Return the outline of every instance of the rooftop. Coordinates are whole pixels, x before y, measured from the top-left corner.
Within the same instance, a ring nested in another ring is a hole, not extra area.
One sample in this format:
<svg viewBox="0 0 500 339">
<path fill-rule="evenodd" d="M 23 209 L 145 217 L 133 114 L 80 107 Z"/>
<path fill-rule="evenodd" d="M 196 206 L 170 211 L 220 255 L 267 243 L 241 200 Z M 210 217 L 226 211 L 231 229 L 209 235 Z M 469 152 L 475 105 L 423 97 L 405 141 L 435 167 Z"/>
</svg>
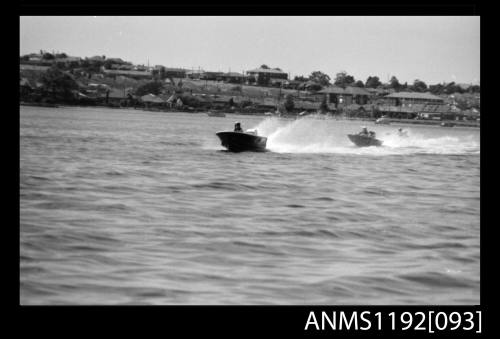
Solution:
<svg viewBox="0 0 500 339">
<path fill-rule="evenodd" d="M 32 88 L 34 87 L 27 78 L 21 78 L 20 82 L 20 86 L 23 86 Z"/>
<path fill-rule="evenodd" d="M 218 71 L 205 71 L 202 73 L 209 74 L 214 74 L 221 75 L 225 73 Z"/>
<path fill-rule="evenodd" d="M 365 90 L 370 92 L 371 93 L 381 94 L 390 93 L 388 90 L 385 90 L 381 88 L 365 88 Z"/>
<path fill-rule="evenodd" d="M 30 65 L 28 64 L 20 64 L 20 70 L 24 70 L 39 71 L 45 71 L 49 69 L 51 67 L 47 66 Z"/>
<path fill-rule="evenodd" d="M 329 86 L 331 87 L 327 87 L 317 93 L 326 94 L 332 94 L 353 95 L 364 95 L 368 96 L 372 94 L 371 93 L 363 88 L 357 87 L 348 87 L 344 88 L 336 86 Z"/>
<path fill-rule="evenodd" d="M 431 104 L 413 104 L 411 105 L 401 106 L 381 105 L 377 106 L 379 110 L 386 112 L 395 112 L 418 113 L 434 113 L 439 114 L 446 113 L 459 112 L 453 108 L 446 105 L 440 104 L 435 105 Z"/>
<path fill-rule="evenodd" d="M 108 58 L 105 60 L 118 63 L 124 63 L 125 61 L 120 58 Z"/>
<path fill-rule="evenodd" d="M 121 99 L 125 99 L 128 97 L 127 92 L 122 89 L 111 88 L 108 93 L 108 97 L 110 98 Z M 105 96 L 106 94 L 104 93 L 100 96 Z"/>
<path fill-rule="evenodd" d="M 279 70 L 273 69 L 268 69 L 258 68 L 256 69 L 255 69 L 247 71 L 247 73 L 263 73 L 280 74 L 286 74 L 288 73 Z"/>
<path fill-rule="evenodd" d="M 148 94 L 143 96 L 142 95 L 141 99 L 143 102 L 160 103 L 166 102 L 161 98 L 153 94 Z"/>
<path fill-rule="evenodd" d="M 203 70 L 189 70 L 185 72 L 188 74 L 200 74 L 206 72 Z"/>
<path fill-rule="evenodd" d="M 414 92 L 396 92 L 398 93 L 393 93 L 386 96 L 384 97 L 387 98 L 392 98 L 411 99 L 415 99 L 432 100 L 436 100 L 443 101 L 443 99 L 428 92 L 424 93 Z"/>
<path fill-rule="evenodd" d="M 237 72 L 228 72 L 223 74 L 225 75 L 223 76 L 234 77 L 245 77 L 245 75 Z"/>
<path fill-rule="evenodd" d="M 145 71 L 125 70 L 114 70 L 104 69 L 103 72 L 107 74 L 125 75 L 129 75 L 134 76 L 134 75 L 139 76 L 151 76 L 151 74 L 149 71 Z"/>
<path fill-rule="evenodd" d="M 164 67 L 166 72 L 186 72 L 186 70 L 181 68 L 176 68 Z"/>
</svg>

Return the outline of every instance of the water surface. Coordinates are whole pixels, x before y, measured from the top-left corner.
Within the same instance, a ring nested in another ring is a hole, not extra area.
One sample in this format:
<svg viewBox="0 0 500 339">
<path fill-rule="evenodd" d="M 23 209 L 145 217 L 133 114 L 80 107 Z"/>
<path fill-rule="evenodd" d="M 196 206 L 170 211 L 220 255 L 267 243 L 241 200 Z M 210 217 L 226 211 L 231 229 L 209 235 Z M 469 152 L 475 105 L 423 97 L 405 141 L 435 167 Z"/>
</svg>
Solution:
<svg viewBox="0 0 500 339">
<path fill-rule="evenodd" d="M 291 120 L 227 114 L 226 118 L 209 117 L 204 114 L 169 113 L 97 108 L 54 108 L 20 107 L 20 295 L 22 304 L 473 304 L 479 304 L 479 272 L 480 150 L 478 129 L 425 126 L 407 126 L 409 138 L 401 138 L 395 132 L 398 126 L 382 126 L 366 123 L 385 142 L 383 147 L 358 148 L 347 139 L 346 134 L 359 131 L 361 122 L 311 119 Z M 260 134 L 267 136 L 269 152 L 225 152 L 215 135 L 216 131 L 231 129 L 237 119 L 244 128 L 257 128 Z"/>
</svg>

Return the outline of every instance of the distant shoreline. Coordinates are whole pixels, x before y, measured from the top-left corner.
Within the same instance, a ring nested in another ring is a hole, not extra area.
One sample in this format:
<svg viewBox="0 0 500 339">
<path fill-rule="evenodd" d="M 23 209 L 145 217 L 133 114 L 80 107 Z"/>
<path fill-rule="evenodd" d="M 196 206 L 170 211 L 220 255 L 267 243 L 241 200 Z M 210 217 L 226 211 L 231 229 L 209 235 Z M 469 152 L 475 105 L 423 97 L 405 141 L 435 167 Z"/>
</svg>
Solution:
<svg viewBox="0 0 500 339">
<path fill-rule="evenodd" d="M 198 110 L 194 111 L 184 110 L 174 110 L 146 109 L 143 107 L 114 107 L 103 105 L 70 105 L 58 104 L 38 103 L 20 102 L 20 106 L 46 107 L 59 108 L 69 107 L 92 108 L 101 108 L 114 110 L 118 109 L 137 110 L 149 112 L 178 113 L 201 114 L 206 114 L 212 110 Z M 389 119 L 390 124 L 430 125 L 439 126 L 443 123 L 452 123 L 456 127 L 467 127 L 480 128 L 480 123 L 472 121 L 440 120 L 421 120 L 399 119 Z M 319 119 L 327 119 L 347 121 L 364 121 L 375 122 L 376 118 L 355 118 L 339 117 L 324 115 Z M 227 114 L 252 115 L 257 116 L 268 116 L 264 113 L 258 112 L 230 112 L 223 112 Z M 301 117 L 290 115 L 280 116 L 274 115 L 272 116 L 287 119 L 301 119 Z M 318 115 L 311 114 L 304 116 L 306 117 L 317 116 Z"/>
</svg>

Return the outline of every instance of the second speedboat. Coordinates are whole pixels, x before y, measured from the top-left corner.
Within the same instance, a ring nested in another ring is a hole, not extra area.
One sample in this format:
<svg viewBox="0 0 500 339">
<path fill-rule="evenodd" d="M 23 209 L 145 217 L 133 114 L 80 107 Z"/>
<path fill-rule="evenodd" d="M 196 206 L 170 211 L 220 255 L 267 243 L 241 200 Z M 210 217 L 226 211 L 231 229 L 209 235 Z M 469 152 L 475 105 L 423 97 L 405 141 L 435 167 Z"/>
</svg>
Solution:
<svg viewBox="0 0 500 339">
<path fill-rule="evenodd" d="M 355 144 L 360 147 L 373 146 L 380 146 L 382 145 L 382 141 L 375 138 L 376 133 L 372 131 L 368 131 L 366 126 L 363 126 L 361 132 L 357 134 L 348 134 L 348 138 Z"/>
<path fill-rule="evenodd" d="M 348 138 L 355 144 L 360 147 L 375 146 L 380 146 L 382 145 L 382 141 L 377 139 L 374 137 L 368 135 L 352 134 L 348 134 Z"/>
</svg>

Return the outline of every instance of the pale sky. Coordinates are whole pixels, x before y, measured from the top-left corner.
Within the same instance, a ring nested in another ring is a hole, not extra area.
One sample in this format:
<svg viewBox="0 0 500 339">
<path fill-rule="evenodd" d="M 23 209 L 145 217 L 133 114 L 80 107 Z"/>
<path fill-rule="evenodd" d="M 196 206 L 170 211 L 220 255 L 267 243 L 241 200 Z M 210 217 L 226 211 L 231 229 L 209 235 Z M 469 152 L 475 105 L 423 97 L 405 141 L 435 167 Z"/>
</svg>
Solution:
<svg viewBox="0 0 500 339">
<path fill-rule="evenodd" d="M 431 85 L 439 82 L 480 83 L 480 16 L 456 17 L 449 16 L 413 17 L 407 16 L 327 17 L 217 16 L 207 17 L 198 16 L 154 17 L 150 16 L 122 17 L 85 16 L 33 17 L 20 17 L 20 55 L 46 50 L 64 52 L 71 56 L 90 57 L 96 55 L 115 57 L 138 64 L 163 65 L 167 67 L 200 68 L 205 70 L 242 72 L 266 64 L 271 67 L 278 67 L 294 76 L 299 75 L 307 76 L 314 71 L 322 71 L 334 79 L 337 72 L 346 71 L 358 80 L 366 81 L 367 77 L 377 75 L 385 83 L 392 74 L 402 83 L 420 79 Z"/>
</svg>

